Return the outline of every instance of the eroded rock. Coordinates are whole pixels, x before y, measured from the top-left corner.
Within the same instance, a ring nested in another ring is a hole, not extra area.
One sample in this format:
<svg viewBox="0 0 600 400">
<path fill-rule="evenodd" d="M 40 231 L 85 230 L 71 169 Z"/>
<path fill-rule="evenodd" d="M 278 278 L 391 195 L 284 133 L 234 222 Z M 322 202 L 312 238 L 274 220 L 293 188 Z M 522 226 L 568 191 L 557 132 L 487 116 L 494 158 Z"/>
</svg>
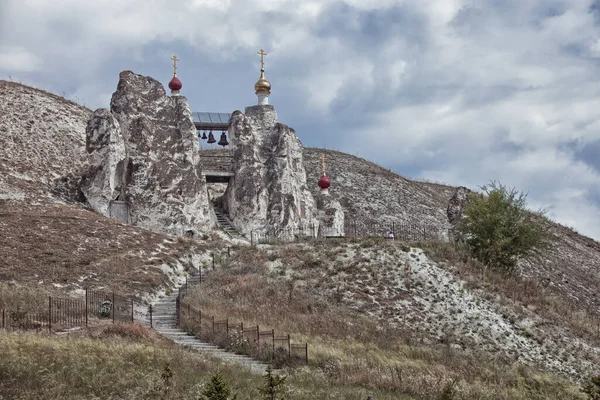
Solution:
<svg viewBox="0 0 600 400">
<path fill-rule="evenodd" d="M 199 148 L 190 108 L 184 96 L 168 97 L 162 85 L 152 78 L 135 74 L 129 70 L 120 74 L 118 87 L 111 100 L 111 110 L 100 109 L 94 112 L 86 131 L 86 149 L 90 156 L 90 167 L 83 182 L 82 189 L 90 205 L 99 212 L 108 216 L 110 200 L 125 201 L 129 206 L 130 220 L 132 224 L 157 231 L 179 234 L 189 231 L 199 231 L 209 229 L 213 224 L 204 177 L 198 152 Z"/>
<path fill-rule="evenodd" d="M 251 230 L 260 234 L 292 235 L 301 231 L 309 232 L 313 229 L 318 229 L 319 221 L 317 217 L 315 200 L 307 188 L 305 171 L 303 161 L 303 148 L 293 129 L 278 122 L 274 107 L 269 105 L 247 107 L 244 113 L 237 111 L 233 113 L 230 131 L 230 139 L 234 162 L 235 179 L 230 183 L 224 197 L 224 206 L 235 226 L 247 235 Z"/>
<path fill-rule="evenodd" d="M 461 186 L 457 187 L 449 201 L 447 211 L 448 220 L 450 224 L 454 225 L 460 221 L 462 217 L 464 208 L 466 203 L 468 194 L 471 192 L 468 188 Z"/>
</svg>

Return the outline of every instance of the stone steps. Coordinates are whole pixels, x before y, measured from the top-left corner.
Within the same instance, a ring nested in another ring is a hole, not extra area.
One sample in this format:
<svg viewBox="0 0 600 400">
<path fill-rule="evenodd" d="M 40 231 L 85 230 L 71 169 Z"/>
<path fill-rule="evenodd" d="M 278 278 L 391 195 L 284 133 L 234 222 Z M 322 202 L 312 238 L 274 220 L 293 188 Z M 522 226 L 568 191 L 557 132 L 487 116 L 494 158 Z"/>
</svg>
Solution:
<svg viewBox="0 0 600 400">
<path fill-rule="evenodd" d="M 177 293 L 172 294 L 159 300 L 153 306 L 153 315 L 152 317 L 154 329 L 163 336 L 171 340 L 175 343 L 195 351 L 200 351 L 225 361 L 240 364 L 247 368 L 253 373 L 262 374 L 266 371 L 268 365 L 245 355 L 241 355 L 230 352 L 220 348 L 213 344 L 205 342 L 183 330 L 177 327 L 176 303 Z M 149 326 L 149 318 L 145 320 L 139 321 L 145 326 Z M 195 282 L 188 278 L 188 284 L 199 282 L 199 278 L 197 276 Z"/>
<path fill-rule="evenodd" d="M 227 216 L 221 212 L 218 208 L 214 207 L 214 211 L 217 218 L 217 221 L 221 229 L 229 236 L 233 238 L 242 239 L 246 239 L 241 234 L 233 225 Z"/>
</svg>

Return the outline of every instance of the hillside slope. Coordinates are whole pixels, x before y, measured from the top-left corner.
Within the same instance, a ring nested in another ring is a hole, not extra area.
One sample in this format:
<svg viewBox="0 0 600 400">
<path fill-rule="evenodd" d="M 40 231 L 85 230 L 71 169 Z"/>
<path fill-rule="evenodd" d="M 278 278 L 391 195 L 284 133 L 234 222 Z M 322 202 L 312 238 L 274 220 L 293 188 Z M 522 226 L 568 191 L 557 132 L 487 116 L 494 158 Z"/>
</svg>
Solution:
<svg viewBox="0 0 600 400">
<path fill-rule="evenodd" d="M 388 225 L 392 223 L 432 226 L 442 230 L 449 228 L 446 210 L 448 202 L 456 187 L 413 181 L 405 178 L 400 175 L 359 157 L 337 151 L 312 148 L 304 148 L 304 160 L 309 184 L 314 196 L 320 195 L 316 184 L 321 174 L 321 158 L 324 153 L 327 157 L 327 174 L 332 179 L 331 195 L 338 199 L 346 211 L 346 219 L 350 224 L 354 221 L 361 221 L 365 224 Z"/>
<path fill-rule="evenodd" d="M 17 83 L 0 80 L 0 198 L 22 198 L 29 193 L 42 194 L 59 178 L 82 170 L 86 166 L 85 147 L 85 127 L 91 114 L 91 110 L 56 95 Z"/>
<path fill-rule="evenodd" d="M 199 262 L 206 246 L 190 240 L 177 240 L 168 236 L 129 226 L 91 211 L 77 201 L 77 188 L 78 178 L 86 166 L 85 131 L 91 110 L 53 94 L 17 83 L 0 80 L 0 253 L 0 281 L 35 287 L 61 288 L 64 293 L 80 294 L 83 287 L 100 287 L 126 294 L 138 294 L 144 296 L 159 289 L 172 285 L 172 281 L 183 278 L 183 268 Z M 193 261 L 190 252 L 193 247 L 195 253 Z"/>
</svg>

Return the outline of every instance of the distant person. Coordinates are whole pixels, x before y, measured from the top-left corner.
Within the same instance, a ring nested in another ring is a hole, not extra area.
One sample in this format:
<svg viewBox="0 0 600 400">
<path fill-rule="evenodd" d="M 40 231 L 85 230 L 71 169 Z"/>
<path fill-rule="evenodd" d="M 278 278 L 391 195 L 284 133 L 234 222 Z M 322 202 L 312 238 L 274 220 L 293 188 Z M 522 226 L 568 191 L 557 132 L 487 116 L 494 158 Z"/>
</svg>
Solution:
<svg viewBox="0 0 600 400">
<path fill-rule="evenodd" d="M 387 239 L 389 239 L 393 240 L 394 238 L 394 233 L 391 231 L 389 231 L 386 236 Z"/>
</svg>

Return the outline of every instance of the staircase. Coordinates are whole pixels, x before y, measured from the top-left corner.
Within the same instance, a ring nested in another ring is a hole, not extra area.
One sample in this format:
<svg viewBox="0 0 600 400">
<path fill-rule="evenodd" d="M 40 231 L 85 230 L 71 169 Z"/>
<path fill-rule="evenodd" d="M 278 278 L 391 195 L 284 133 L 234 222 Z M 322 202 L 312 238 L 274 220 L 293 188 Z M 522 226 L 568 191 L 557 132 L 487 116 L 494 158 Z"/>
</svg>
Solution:
<svg viewBox="0 0 600 400">
<path fill-rule="evenodd" d="M 170 339 L 177 344 L 198 351 L 204 352 L 227 362 L 233 362 L 241 364 L 247 368 L 252 372 L 263 375 L 267 368 L 267 364 L 244 355 L 239 355 L 223 350 L 212 344 L 200 340 L 200 339 L 177 327 L 176 301 L 178 293 L 175 290 L 174 293 L 159 300 L 153 307 L 152 325 L 157 332 Z M 199 276 L 188 277 L 188 285 L 200 282 Z"/>
<path fill-rule="evenodd" d="M 232 224 L 228 217 L 218 208 L 214 206 L 214 211 L 218 222 L 221 229 L 231 238 L 247 240 Z"/>
</svg>

